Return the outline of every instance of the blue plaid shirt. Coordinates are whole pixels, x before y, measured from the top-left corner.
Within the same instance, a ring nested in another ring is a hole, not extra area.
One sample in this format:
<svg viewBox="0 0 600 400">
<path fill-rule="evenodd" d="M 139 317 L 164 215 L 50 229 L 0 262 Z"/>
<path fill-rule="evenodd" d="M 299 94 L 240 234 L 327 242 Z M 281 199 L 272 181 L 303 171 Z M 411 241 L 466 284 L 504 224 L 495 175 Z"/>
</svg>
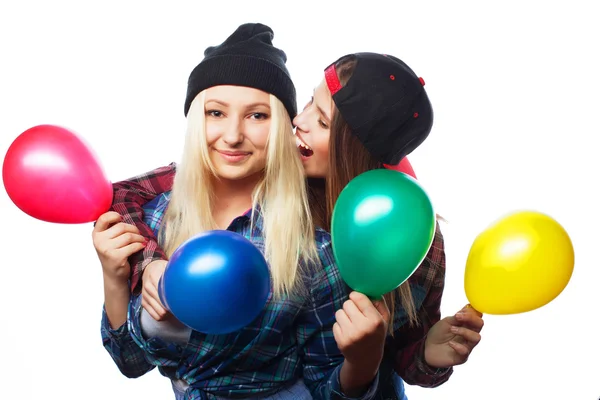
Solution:
<svg viewBox="0 0 600 400">
<path fill-rule="evenodd" d="M 314 399 L 350 399 L 341 393 L 339 375 L 344 358 L 337 347 L 332 330 L 336 312 L 348 298 L 350 290 L 343 281 L 335 264 L 329 234 L 322 230 L 317 230 L 316 237 L 321 264 L 314 266 L 314 273 L 305 279 L 310 291 L 306 297 L 290 296 L 277 301 L 270 297 L 259 318 L 241 330 L 227 335 L 207 335 L 193 330 L 186 346 L 166 342 L 159 338 L 144 338 L 140 327 L 141 295 L 133 296 L 130 302 L 127 323 L 115 330 L 111 329 L 104 310 L 101 330 L 103 345 L 124 375 L 133 378 L 138 377 L 157 367 L 164 376 L 174 380 L 182 380 L 189 384 L 186 394 L 187 400 L 212 399 L 217 396 L 240 398 L 268 396 L 281 390 L 303 378 Z M 243 235 L 263 251 L 262 218 L 258 211 L 253 215 L 250 211 L 232 222 L 228 229 Z M 156 233 L 166 210 L 171 192 L 166 192 L 145 207 L 145 221 Z M 378 374 L 371 386 L 359 400 L 375 399 L 379 378 Z"/>
</svg>

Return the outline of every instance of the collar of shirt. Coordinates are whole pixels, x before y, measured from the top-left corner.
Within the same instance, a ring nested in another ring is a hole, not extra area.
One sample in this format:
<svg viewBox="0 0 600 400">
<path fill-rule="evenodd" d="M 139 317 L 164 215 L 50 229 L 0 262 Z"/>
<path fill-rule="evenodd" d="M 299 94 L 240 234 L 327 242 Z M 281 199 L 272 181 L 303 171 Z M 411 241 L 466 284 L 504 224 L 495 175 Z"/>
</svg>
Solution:
<svg viewBox="0 0 600 400">
<path fill-rule="evenodd" d="M 159 237 L 159 229 L 160 227 L 170 201 L 172 192 L 168 191 L 161 194 L 151 201 L 145 204 L 143 208 L 147 225 L 152 229 L 156 237 Z M 243 225 L 250 220 L 251 224 L 251 229 L 252 233 L 262 233 L 263 227 L 263 218 L 260 207 L 259 205 L 253 209 L 249 209 L 243 214 L 235 218 L 230 224 L 227 229 L 228 230 L 240 233 L 239 231 L 243 229 Z"/>
</svg>

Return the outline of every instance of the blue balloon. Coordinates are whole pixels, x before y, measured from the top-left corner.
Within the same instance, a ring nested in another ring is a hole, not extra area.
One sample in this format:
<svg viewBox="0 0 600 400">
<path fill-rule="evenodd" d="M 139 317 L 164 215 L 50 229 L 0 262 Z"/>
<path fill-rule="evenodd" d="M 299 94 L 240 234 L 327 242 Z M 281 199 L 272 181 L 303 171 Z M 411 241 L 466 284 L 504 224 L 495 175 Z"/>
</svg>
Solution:
<svg viewBox="0 0 600 400">
<path fill-rule="evenodd" d="M 269 297 L 271 286 L 269 267 L 263 255 L 256 246 L 242 235 L 226 230 L 213 230 L 194 236 L 182 244 L 173 254 L 159 283 L 159 296 L 164 306 L 181 322 L 193 329 L 206 334 L 226 334 L 239 330 L 251 323 L 262 311 Z"/>
</svg>

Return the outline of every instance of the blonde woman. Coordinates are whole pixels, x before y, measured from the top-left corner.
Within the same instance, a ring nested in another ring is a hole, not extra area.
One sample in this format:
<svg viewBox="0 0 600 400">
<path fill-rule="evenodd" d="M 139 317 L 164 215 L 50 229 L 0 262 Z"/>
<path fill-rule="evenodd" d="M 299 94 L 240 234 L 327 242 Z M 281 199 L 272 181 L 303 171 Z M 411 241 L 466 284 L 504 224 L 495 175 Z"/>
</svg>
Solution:
<svg viewBox="0 0 600 400">
<path fill-rule="evenodd" d="M 269 264 L 272 278 L 272 295 L 261 315 L 245 329 L 226 335 L 207 335 L 189 329 L 172 319 L 157 321 L 142 308 L 143 297 L 138 291 L 130 292 L 130 268 L 127 257 L 144 247 L 145 240 L 134 226 L 123 222 L 116 212 L 105 213 L 95 224 L 93 238 L 104 272 L 105 301 L 102 324 L 103 344 L 121 371 L 127 377 L 138 377 L 156 367 L 172 381 L 176 399 L 256 398 L 285 399 L 372 399 L 378 384 L 378 365 L 352 361 L 339 351 L 334 338 L 335 312 L 342 307 L 349 294 L 334 265 L 329 234 L 321 230 L 315 231 L 309 209 L 303 169 L 292 133 L 291 121 L 296 112 L 295 90 L 285 66 L 286 54 L 272 45 L 273 30 L 262 24 L 241 25 L 222 45 L 207 48 L 203 61 L 190 74 L 185 109 L 188 124 L 184 152 L 170 192 L 163 194 L 148 213 L 147 220 L 155 229 L 168 257 L 187 239 L 200 232 L 215 229 L 227 229 L 245 236 L 262 250 Z M 359 324 L 348 326 L 345 333 L 352 336 L 360 347 L 382 342 L 386 334 L 386 323 L 380 313 L 371 313 Z M 149 277 L 163 273 L 165 263 L 156 263 L 144 273 Z M 155 290 L 155 281 L 147 284 Z"/>
</svg>

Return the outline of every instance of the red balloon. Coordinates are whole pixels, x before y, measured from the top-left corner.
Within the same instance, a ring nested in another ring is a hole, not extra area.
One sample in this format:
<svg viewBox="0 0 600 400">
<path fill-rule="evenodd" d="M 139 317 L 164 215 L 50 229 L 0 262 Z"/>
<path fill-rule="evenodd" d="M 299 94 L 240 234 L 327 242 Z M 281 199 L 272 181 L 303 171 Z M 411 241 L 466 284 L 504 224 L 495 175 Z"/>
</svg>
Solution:
<svg viewBox="0 0 600 400">
<path fill-rule="evenodd" d="M 394 170 L 402 172 L 416 179 L 416 175 L 407 157 L 405 157 L 396 165 L 388 165 L 384 164 L 385 168 Z"/>
<path fill-rule="evenodd" d="M 27 130 L 17 137 L 8 150 L 3 163 L 2 175 L 6 191 L 16 206 L 27 214 L 37 219 L 48 222 L 71 224 L 91 222 L 97 220 L 99 216 L 109 210 L 113 197 L 112 184 L 105 176 L 101 165 L 95 155 L 83 140 L 72 132 L 64 128 L 52 125 L 38 125 Z"/>
</svg>

